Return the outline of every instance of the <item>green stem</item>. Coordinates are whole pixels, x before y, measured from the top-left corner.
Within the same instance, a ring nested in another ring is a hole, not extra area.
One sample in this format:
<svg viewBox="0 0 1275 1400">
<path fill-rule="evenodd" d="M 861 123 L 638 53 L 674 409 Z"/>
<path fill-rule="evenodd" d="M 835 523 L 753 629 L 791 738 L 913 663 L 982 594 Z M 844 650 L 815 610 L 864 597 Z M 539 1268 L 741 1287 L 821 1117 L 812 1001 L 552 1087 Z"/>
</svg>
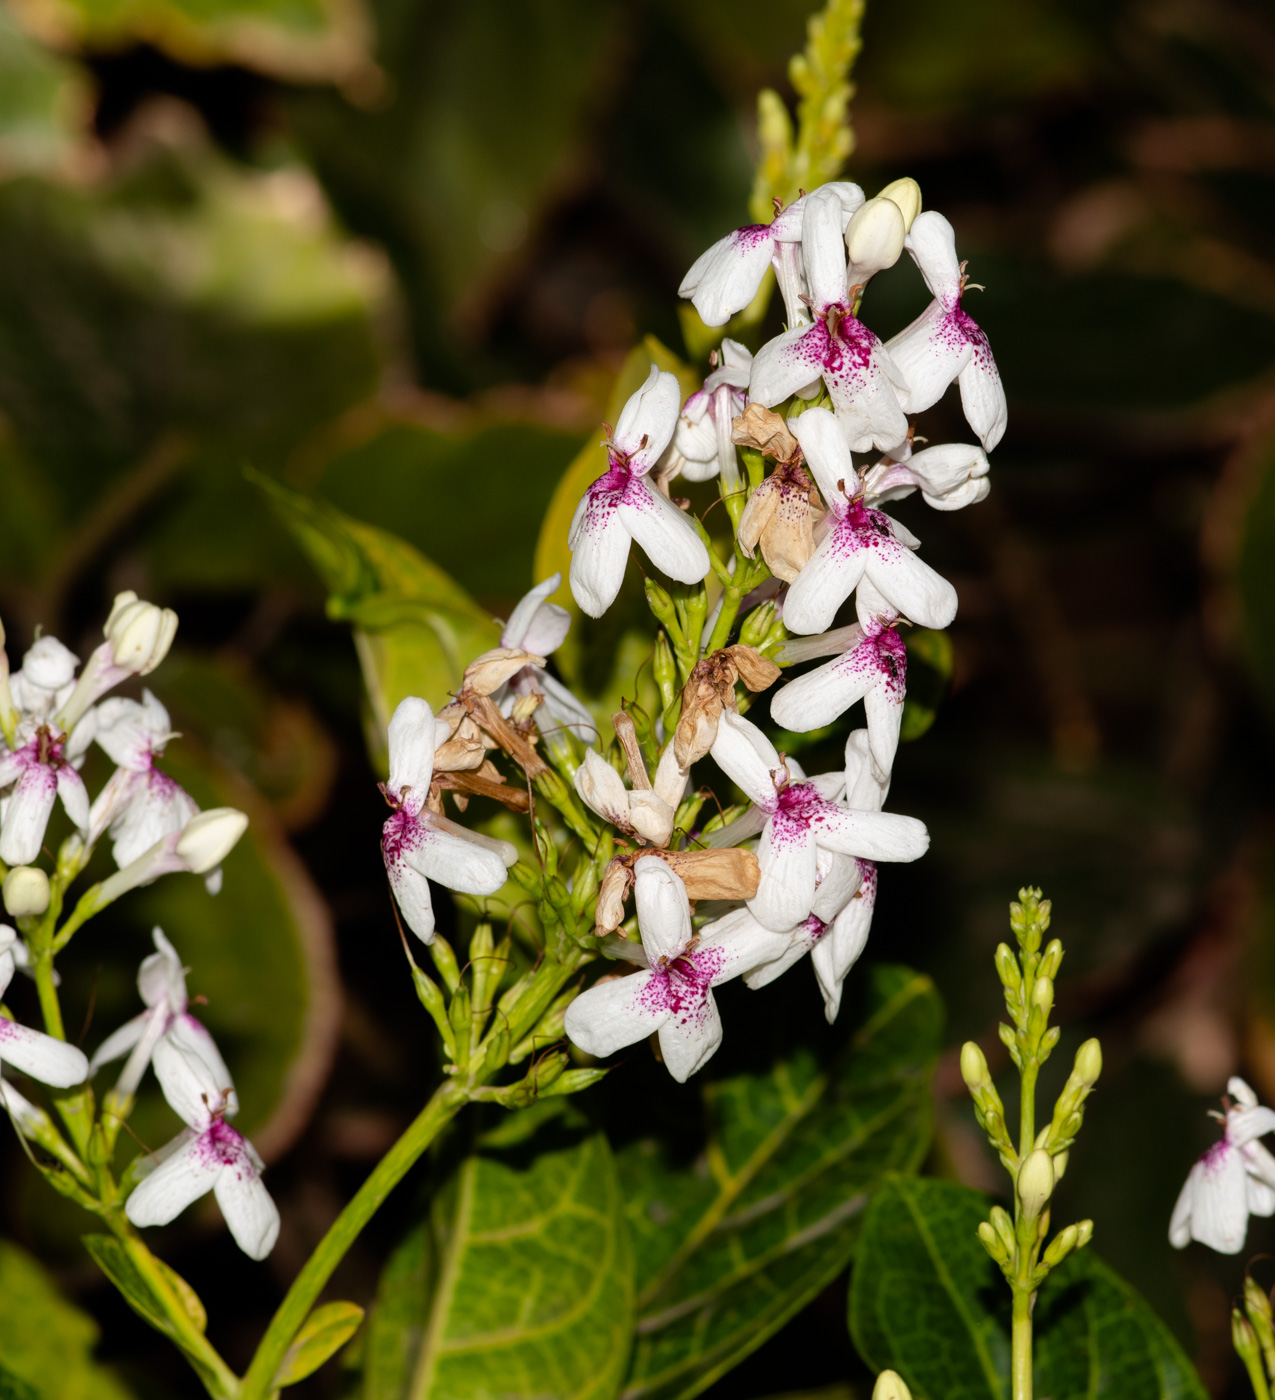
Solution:
<svg viewBox="0 0 1275 1400">
<path fill-rule="evenodd" d="M 1034 1150 L 1036 1133 L 1035 1126 L 1035 1095 L 1037 1078 L 1040 1066 L 1038 1061 L 1034 1056 L 1025 1058 L 1020 1074 L 1021 1089 L 1020 1110 L 1020 1137 L 1019 1156 L 1023 1161 Z"/>
<path fill-rule="evenodd" d="M 1031 1289 L 1015 1285 L 1013 1292 L 1012 1317 L 1012 1354 L 1011 1366 L 1012 1400 L 1032 1400 L 1032 1344 Z"/>
<path fill-rule="evenodd" d="M 441 1084 L 423 1110 L 384 1157 L 338 1217 L 298 1275 L 273 1318 L 242 1381 L 241 1400 L 265 1400 L 275 1389 L 274 1377 L 287 1350 L 338 1264 L 389 1194 L 468 1099 L 468 1087 L 449 1080 Z"/>
</svg>

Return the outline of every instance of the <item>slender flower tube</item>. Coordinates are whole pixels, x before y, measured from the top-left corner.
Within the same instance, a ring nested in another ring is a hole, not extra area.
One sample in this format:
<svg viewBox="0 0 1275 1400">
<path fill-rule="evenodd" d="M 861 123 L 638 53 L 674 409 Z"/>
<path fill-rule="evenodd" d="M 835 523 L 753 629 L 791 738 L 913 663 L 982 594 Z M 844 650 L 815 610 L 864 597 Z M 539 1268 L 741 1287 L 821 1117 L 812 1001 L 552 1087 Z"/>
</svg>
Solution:
<svg viewBox="0 0 1275 1400">
<path fill-rule="evenodd" d="M 917 216 L 905 243 L 935 300 L 919 317 L 885 346 L 906 382 L 900 393 L 905 412 L 918 414 L 936 403 L 954 379 L 959 383 L 964 414 L 988 452 L 999 443 L 1007 423 L 1007 407 L 1004 389 L 985 333 L 964 310 L 961 302 L 967 281 L 962 264 L 958 263 L 952 226 L 945 217 L 932 209 Z"/>
<path fill-rule="evenodd" d="M 221 865 L 247 828 L 248 817 L 236 809 L 224 807 L 206 810 L 194 817 L 179 831 L 168 834 L 139 856 L 86 894 L 85 899 L 91 898 L 96 910 L 104 907 L 131 889 L 146 885 L 166 874 L 183 872 L 207 875 Z"/>
<path fill-rule="evenodd" d="M 711 567 L 707 550 L 691 520 L 647 479 L 673 436 L 680 407 L 680 392 L 676 377 L 653 366 L 646 382 L 625 404 L 609 445 L 609 469 L 587 489 L 575 512 L 567 541 L 572 551 L 569 583 L 578 604 L 589 616 L 600 617 L 613 602 L 621 586 L 632 541 L 636 540 L 658 568 L 674 579 L 688 584 L 701 582 Z"/>
<path fill-rule="evenodd" d="M 865 576 L 898 613 L 923 627 L 944 628 L 954 619 L 958 605 L 955 588 L 913 552 L 914 538 L 885 513 L 865 505 L 856 490 L 858 479 L 846 444 L 833 415 L 827 409 L 812 408 L 790 421 L 829 512 L 819 526 L 824 535 L 813 556 L 790 587 L 784 607 L 784 622 L 790 631 L 803 634 L 819 633 L 829 629 L 839 607 Z"/>
<path fill-rule="evenodd" d="M 565 686 L 541 666 L 527 665 L 513 675 L 492 697 L 507 718 L 520 695 L 539 694 L 545 698 L 534 714 L 542 731 L 548 727 L 541 715 L 542 709 L 555 726 L 566 729 L 585 743 L 595 743 L 598 736 L 595 721 L 585 705 Z M 566 609 L 547 601 L 561 586 L 561 573 L 556 573 L 531 589 L 519 602 L 502 629 L 501 646 L 547 657 L 561 646 L 569 631 L 570 615 Z"/>
<path fill-rule="evenodd" d="M 167 1224 L 196 1200 L 212 1190 L 236 1244 L 252 1258 L 261 1261 L 271 1252 L 278 1237 L 280 1222 L 278 1210 L 260 1178 L 264 1164 L 250 1142 L 225 1121 L 229 1098 L 224 1085 L 219 1085 L 204 1062 L 162 1039 L 156 1044 L 153 1057 L 155 1072 L 168 1103 L 188 1127 L 155 1155 L 153 1167 L 125 1202 L 125 1215 L 140 1228 Z"/>
<path fill-rule="evenodd" d="M 53 1087 L 68 1088 L 83 1082 L 89 1074 L 88 1060 L 78 1048 L 38 1030 L 20 1024 L 0 1013 L 0 1063 Z M 14 948 L 17 943 L 15 930 L 0 924 L 0 999 L 4 994 L 15 972 Z"/>
<path fill-rule="evenodd" d="M 1270 1216 L 1275 1214 L 1275 1158 L 1257 1139 L 1275 1130 L 1275 1110 L 1259 1105 L 1256 1094 L 1244 1080 L 1233 1076 L 1227 1085 L 1231 1101 L 1225 1100 L 1225 1114 L 1211 1114 L 1224 1124 L 1224 1137 L 1195 1162 L 1175 1205 L 1169 1228 L 1170 1243 L 1180 1249 L 1194 1239 L 1223 1254 L 1237 1254 L 1244 1246 L 1249 1215 Z"/>
<path fill-rule="evenodd" d="M 836 410 L 837 419 L 851 451 L 886 450 L 907 436 L 907 421 L 895 391 L 905 390 L 905 382 L 882 341 L 854 315 L 836 196 L 825 196 L 823 188 L 807 198 L 802 253 L 815 319 L 813 324 L 788 330 L 764 345 L 754 359 L 749 391 L 750 399 L 770 408 L 822 379 Z"/>
<path fill-rule="evenodd" d="M 732 778 L 765 817 L 757 853 L 761 876 L 757 893 L 747 904 L 762 925 L 784 933 L 803 922 L 814 909 L 818 850 L 869 860 L 912 861 L 924 854 L 930 840 L 923 823 L 913 818 L 868 808 L 846 807 L 829 795 L 845 789 L 842 776 L 794 781 L 773 745 L 755 725 L 738 715 L 724 714 L 711 752 L 719 767 Z"/>
<path fill-rule="evenodd" d="M 388 727 L 389 779 L 381 788 L 393 812 L 383 825 L 382 852 L 394 896 L 410 929 L 427 944 L 434 940 L 435 921 L 428 881 L 432 879 L 454 890 L 475 895 L 493 895 L 506 883 L 506 869 L 517 861 L 517 851 L 511 844 L 474 833 L 427 809 L 436 741 L 439 725 L 426 701 L 410 696 L 398 705 Z"/>
<path fill-rule="evenodd" d="M 755 923 L 748 927 L 722 929 L 711 926 L 694 937 L 685 885 L 663 860 L 648 855 L 635 862 L 635 898 L 642 941 L 640 952 L 646 970 L 598 983 L 571 1002 L 566 1011 L 565 1030 L 569 1038 L 588 1054 L 603 1056 L 657 1033 L 663 1060 L 673 1078 L 682 1083 L 705 1064 L 722 1042 L 722 1024 L 711 989 L 782 952 L 788 940 Z"/>
</svg>

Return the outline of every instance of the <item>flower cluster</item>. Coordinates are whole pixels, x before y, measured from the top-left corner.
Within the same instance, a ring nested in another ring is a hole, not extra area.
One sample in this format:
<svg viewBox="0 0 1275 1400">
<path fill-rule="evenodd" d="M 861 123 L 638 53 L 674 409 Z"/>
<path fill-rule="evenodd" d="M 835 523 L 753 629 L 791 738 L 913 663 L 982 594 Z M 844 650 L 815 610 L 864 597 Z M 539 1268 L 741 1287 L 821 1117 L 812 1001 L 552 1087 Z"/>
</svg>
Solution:
<svg viewBox="0 0 1275 1400">
<path fill-rule="evenodd" d="M 580 609 L 598 618 L 619 595 L 633 540 L 680 591 L 674 596 L 648 580 L 648 600 L 665 629 L 656 649 L 657 676 L 669 677 L 674 655 L 682 686 L 648 735 L 653 781 L 636 738 L 617 722 L 622 765 L 591 749 L 575 776 L 578 796 L 636 847 L 616 857 L 601 884 L 598 932 L 622 931 L 609 947 L 642 970 L 599 982 L 568 1007 L 565 1032 L 582 1050 L 602 1056 L 657 1032 L 667 1068 L 681 1080 L 704 1064 L 722 1037 L 711 989 L 732 976 L 761 987 L 810 953 L 829 1021 L 838 1014 L 843 980 L 868 939 L 880 861 L 915 861 L 929 844 L 921 821 L 883 811 L 900 734 L 908 664 L 901 626 L 947 627 L 957 612 L 956 590 L 918 555 L 919 540 L 881 506 L 919 490 L 929 506 L 947 511 L 982 500 L 988 489 L 988 456 L 1006 428 L 1005 397 L 986 337 L 962 305 L 967 282 L 948 220 L 922 208 L 916 183 L 905 178 L 868 200 L 858 186 L 838 181 L 805 194 L 767 223 L 733 231 L 698 258 L 680 287 L 707 326 L 721 326 L 751 303 L 773 267 L 789 326 L 754 354 L 728 337 L 701 388 L 682 401 L 676 376 L 653 367 L 608 437 L 608 469 L 586 490 L 572 520 L 570 586 Z M 821 729 L 862 699 L 867 727 L 850 733 L 842 770 L 807 777 L 742 711 L 790 665 L 831 657 L 773 695 L 771 717 L 791 732 Z M 934 298 L 915 322 L 884 344 L 858 315 L 870 281 L 907 251 Z M 748 807 L 716 831 L 681 830 L 676 819 L 693 763 L 706 755 L 743 792 Z M 735 557 L 725 564 L 713 557 L 707 533 L 668 489 L 679 474 L 692 482 L 716 478 L 735 529 Z M 914 415 L 934 405 L 954 381 L 979 444 L 916 447 Z M 706 579 L 723 585 L 705 643 Z M 853 594 L 856 622 L 834 628 L 838 613 Z M 635 890 L 636 928 L 623 924 L 628 889 Z M 727 647 L 737 612 L 752 602 L 735 644 Z M 696 899 L 714 900 L 713 919 L 693 913 Z M 734 853 L 731 884 L 720 861 Z M 716 861 L 710 881 L 700 862 Z"/>
</svg>

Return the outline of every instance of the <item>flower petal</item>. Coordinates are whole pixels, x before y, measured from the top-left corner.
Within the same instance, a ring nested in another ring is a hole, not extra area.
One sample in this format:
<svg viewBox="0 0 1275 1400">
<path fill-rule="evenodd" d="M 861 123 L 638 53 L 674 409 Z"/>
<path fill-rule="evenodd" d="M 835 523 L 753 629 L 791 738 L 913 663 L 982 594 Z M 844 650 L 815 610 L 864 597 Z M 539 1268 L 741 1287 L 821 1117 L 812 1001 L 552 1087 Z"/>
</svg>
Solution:
<svg viewBox="0 0 1275 1400">
<path fill-rule="evenodd" d="M 791 681 L 773 697 L 770 708 L 772 719 L 785 728 L 797 732 L 804 732 L 830 724 L 877 685 L 878 676 L 875 665 L 868 665 L 868 658 L 852 651 Z"/>
<path fill-rule="evenodd" d="M 817 882 L 811 913 L 830 924 L 859 890 L 863 878 L 862 869 L 866 863 L 820 847 L 817 852 Z"/>
<path fill-rule="evenodd" d="M 53 1087 L 66 1088 L 83 1083 L 89 1076 L 89 1062 L 82 1051 L 64 1041 L 0 1016 L 0 1061 L 41 1082 Z"/>
<path fill-rule="evenodd" d="M 816 887 L 816 845 L 814 837 L 803 824 L 781 814 L 771 819 L 761 836 L 757 853 L 760 870 L 760 881 L 757 894 L 746 903 L 756 919 L 768 929 L 786 933 L 809 916 Z"/>
<path fill-rule="evenodd" d="M 653 965 L 661 959 L 673 959 L 680 955 L 691 940 L 692 930 L 688 897 L 684 883 L 665 861 L 653 856 L 638 858 L 633 867 L 635 878 L 635 901 L 643 947 Z"/>
<path fill-rule="evenodd" d="M 814 312 L 818 315 L 826 312 L 830 306 L 846 304 L 848 299 L 846 249 L 843 237 L 842 207 L 836 193 L 823 187 L 807 196 L 802 229 L 802 253 L 804 270 Z"/>
<path fill-rule="evenodd" d="M 897 396 L 905 413 L 916 415 L 934 406 L 973 357 L 973 348 L 953 327 L 943 306 L 935 300 L 917 319 L 887 342 L 885 347 L 907 388 Z"/>
<path fill-rule="evenodd" d="M 682 281 L 678 296 L 689 297 L 704 324 L 711 327 L 723 325 L 753 300 L 770 263 L 776 237 L 774 225 L 750 225 L 733 231 L 715 244 L 697 259 Z"/>
<path fill-rule="evenodd" d="M 518 648 L 543 656 L 561 644 L 561 638 L 546 649 L 528 643 L 534 622 L 548 598 L 556 592 L 561 584 L 561 573 L 557 572 L 535 586 L 522 597 L 511 613 L 502 630 L 500 646 L 510 648 Z M 564 609 L 555 608 L 555 612 L 563 615 L 569 623 L 569 618 Z"/>
<path fill-rule="evenodd" d="M 811 559 L 789 588 L 783 609 L 783 621 L 790 631 L 801 634 L 821 633 L 830 627 L 840 606 L 857 586 L 867 565 L 869 551 L 856 546 L 849 532 L 835 527 L 822 541 Z"/>
<path fill-rule="evenodd" d="M 168 1038 L 161 1038 L 156 1044 L 152 1060 L 155 1073 L 167 1102 L 189 1127 L 202 1132 L 222 1105 L 222 1089 L 201 1059 L 188 1055 Z"/>
<path fill-rule="evenodd" d="M 280 1227 L 279 1211 L 245 1149 L 222 1168 L 215 1180 L 214 1192 L 232 1236 L 243 1252 L 255 1260 L 262 1260 L 271 1252 L 277 1240 Z"/>
<path fill-rule="evenodd" d="M 823 816 L 815 834 L 819 844 L 827 849 L 867 860 L 905 862 L 916 860 L 928 850 L 929 836 L 924 823 L 915 818 L 893 813 L 854 811 L 841 808 L 831 808 Z"/>
<path fill-rule="evenodd" d="M 94 1076 L 99 1068 L 125 1055 L 138 1043 L 150 1020 L 150 1012 L 143 1012 L 120 1027 L 103 1041 L 93 1055 L 89 1063 L 89 1077 Z"/>
<path fill-rule="evenodd" d="M 588 1054 L 602 1057 L 642 1040 L 661 1027 L 672 1012 L 664 999 L 652 991 L 652 981 L 658 976 L 646 970 L 598 984 L 579 995 L 568 1006 L 564 1020 L 564 1030 L 569 1039 Z"/>
<path fill-rule="evenodd" d="M 433 710 L 423 698 L 407 696 L 397 705 L 388 727 L 389 775 L 387 786 L 390 792 L 400 797 L 409 789 L 412 797 L 408 805 L 414 813 L 422 808 L 431 781 L 437 732 Z"/>
<path fill-rule="evenodd" d="M 872 582 L 897 610 L 917 625 L 941 630 L 951 624 L 957 612 L 958 599 L 955 587 L 909 549 L 892 541 L 881 548 L 865 551 L 865 571 Z M 790 614 L 785 607 L 785 622 Z"/>
<path fill-rule="evenodd" d="M 618 496 L 613 492 L 594 490 L 599 486 L 596 481 L 585 494 L 577 508 L 569 538 L 572 551 L 569 578 L 572 594 L 583 611 L 593 617 L 601 617 L 614 601 L 621 587 L 629 554 L 631 535 L 618 515 Z"/>
<path fill-rule="evenodd" d="M 675 376 L 652 365 L 647 380 L 627 401 L 615 426 L 612 441 L 615 450 L 625 455 L 632 471 L 639 474 L 650 470 L 662 455 L 671 440 L 678 421 L 682 398 L 679 384 Z"/>
<path fill-rule="evenodd" d="M 596 750 L 591 749 L 586 752 L 584 760 L 576 770 L 574 784 L 577 794 L 591 810 L 614 825 L 628 826 L 628 794 L 622 778 Z"/>
<path fill-rule="evenodd" d="M 775 789 L 772 773 L 782 766 L 779 755 L 769 740 L 756 725 L 740 716 L 727 712 L 720 719 L 716 738 L 710 751 L 715 762 L 744 792 L 752 801 L 763 807 L 774 803 Z"/>
<path fill-rule="evenodd" d="M 214 1188 L 221 1169 L 219 1161 L 207 1151 L 200 1136 L 194 1136 L 185 1145 L 161 1162 L 131 1193 L 125 1205 L 125 1214 L 133 1224 L 142 1227 L 167 1225 L 190 1205 Z"/>
<path fill-rule="evenodd" d="M 917 215 L 904 244 L 916 263 L 932 295 L 941 301 L 954 299 L 959 296 L 961 273 L 955 245 L 955 235 L 952 225 L 940 212 L 930 210 Z"/>
<path fill-rule="evenodd" d="M 903 688 L 879 683 L 867 691 L 864 697 L 864 706 L 872 757 L 881 771 L 887 775 L 891 772 L 898 746 L 904 707 Z"/>
<path fill-rule="evenodd" d="M 684 1009 L 670 1016 L 658 1032 L 661 1052 L 666 1067 L 676 1082 L 683 1083 L 706 1063 L 720 1046 L 723 1036 L 722 1022 L 711 991 L 707 991 L 697 1007 Z"/>
<path fill-rule="evenodd" d="M 671 578 L 687 584 L 699 583 L 708 573 L 711 567 L 707 549 L 694 526 L 684 512 L 642 476 L 633 479 L 620 504 L 618 514 L 624 526 L 656 566 Z"/>
<path fill-rule="evenodd" d="M 737 911 L 701 928 L 699 941 L 689 957 L 714 987 L 784 956 L 788 951 L 794 931 L 777 932 L 765 926 L 747 909 Z"/>
<path fill-rule="evenodd" d="M 188 1056 L 200 1061 L 210 1079 L 224 1096 L 223 1102 L 226 1115 L 233 1116 L 238 1110 L 238 1100 L 230 1072 L 211 1034 L 201 1022 L 187 1012 L 173 1019 L 166 1033 L 169 1042 Z"/>
<path fill-rule="evenodd" d="M 387 857 L 386 866 L 393 895 L 405 922 L 414 934 L 427 945 L 433 941 L 435 930 L 435 919 L 428 881 L 403 859 L 397 858 L 392 862 Z"/>
<path fill-rule="evenodd" d="M 506 865 L 500 855 L 483 844 L 436 829 L 422 820 L 420 841 L 405 851 L 406 861 L 420 874 L 458 892 L 483 896 L 496 893 L 507 882 Z"/>
<path fill-rule="evenodd" d="M 782 333 L 765 344 L 754 358 L 749 387 L 749 399 L 766 407 L 773 407 L 812 383 L 817 383 L 823 373 L 827 332 L 823 321 L 810 325 L 800 325 Z"/>
<path fill-rule="evenodd" d="M 967 420 L 979 437 L 985 449 L 990 452 L 999 444 L 1007 425 L 1007 403 L 1003 384 L 990 350 L 985 344 L 974 346 L 970 358 L 958 376 L 963 411 Z"/>
<path fill-rule="evenodd" d="M 1247 1185 L 1243 1159 L 1238 1149 L 1214 1148 L 1195 1164 L 1187 1181 L 1193 1188 L 1190 1210 L 1190 1236 L 1220 1253 L 1237 1254 L 1243 1248 L 1248 1222 Z"/>
<path fill-rule="evenodd" d="M 46 764 L 32 762 L 25 767 L 8 799 L 0 830 L 0 860 L 9 866 L 30 864 L 38 857 L 54 804 L 58 785 L 54 771 Z"/>
</svg>

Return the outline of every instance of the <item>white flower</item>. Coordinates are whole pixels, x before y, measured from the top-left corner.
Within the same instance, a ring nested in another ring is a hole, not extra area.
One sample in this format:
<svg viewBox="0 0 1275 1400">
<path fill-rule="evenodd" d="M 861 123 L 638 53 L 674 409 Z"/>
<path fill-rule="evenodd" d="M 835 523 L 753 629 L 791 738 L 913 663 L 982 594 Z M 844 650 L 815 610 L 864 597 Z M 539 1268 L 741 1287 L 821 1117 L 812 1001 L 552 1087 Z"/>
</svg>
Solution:
<svg viewBox="0 0 1275 1400">
<path fill-rule="evenodd" d="M 856 491 L 859 481 L 843 437 L 831 412 L 817 407 L 789 420 L 828 509 L 816 532 L 822 536 L 815 553 L 790 586 L 784 608 L 784 622 L 791 632 L 806 634 L 823 632 L 830 626 L 839 607 L 865 576 L 896 611 L 916 624 L 943 629 L 955 618 L 958 599 L 954 587 L 914 553 L 915 538 L 888 515 L 866 505 Z"/>
<path fill-rule="evenodd" d="M 179 831 L 169 833 L 131 862 L 96 886 L 95 901 L 99 909 L 132 889 L 152 883 L 165 874 L 182 872 L 207 875 L 221 865 L 247 828 L 248 817 L 236 809 L 225 807 L 210 809 L 195 816 Z"/>
<path fill-rule="evenodd" d="M 845 230 L 845 241 L 848 258 L 847 279 L 852 284 L 862 286 L 878 272 L 893 266 L 903 251 L 907 230 L 903 211 L 891 197 L 878 196 L 869 200 L 854 214 Z"/>
<path fill-rule="evenodd" d="M 1236 1254 L 1244 1247 L 1249 1214 L 1268 1216 L 1275 1214 L 1275 1157 L 1256 1139 L 1275 1130 L 1275 1111 L 1259 1105 L 1255 1093 L 1244 1080 L 1233 1076 L 1226 1087 L 1234 1103 L 1226 1102 L 1226 1114 L 1212 1114 L 1225 1124 L 1224 1137 L 1195 1162 L 1173 1210 L 1169 1231 L 1170 1243 L 1180 1249 L 1193 1238 L 1221 1253 Z"/>
<path fill-rule="evenodd" d="M 105 641 L 93 651 L 74 691 L 59 707 L 57 722 L 70 733 L 89 706 L 117 684 L 131 676 L 148 674 L 158 666 L 170 649 L 178 624 L 177 613 L 139 599 L 131 589 L 117 594 L 103 630 Z"/>
<path fill-rule="evenodd" d="M 22 1025 L 0 1014 L 0 1065 L 6 1065 L 52 1087 L 67 1088 L 82 1083 L 88 1076 L 88 1061 L 79 1049 L 45 1033 Z M 0 999 L 14 976 L 16 935 L 12 928 L 0 924 Z"/>
<path fill-rule="evenodd" d="M 138 989 L 147 1010 L 124 1024 L 101 1044 L 90 1062 L 90 1073 L 128 1053 L 128 1058 L 114 1091 L 121 1098 L 133 1096 L 161 1038 L 201 1062 L 225 1095 L 225 1113 L 232 1117 L 239 1107 L 229 1071 L 208 1030 L 189 1011 L 184 969 L 175 950 L 158 926 L 152 934 L 156 952 L 144 958 L 139 970 Z"/>
<path fill-rule="evenodd" d="M 689 481 L 706 481 L 723 471 L 732 490 L 739 480 L 735 445 L 732 440 L 732 423 L 744 410 L 753 357 L 746 347 L 727 337 L 721 345 L 722 363 L 707 376 L 701 389 L 689 396 L 683 405 L 673 440 L 674 449 L 684 461 L 679 473 Z"/>
<path fill-rule="evenodd" d="M 886 347 L 906 382 L 901 394 L 904 411 L 915 415 L 935 404 L 954 379 L 959 381 L 963 410 L 986 450 L 991 451 L 1002 437 L 1008 419 L 1003 386 L 985 333 L 961 307 L 966 278 L 956 255 L 954 230 L 945 217 L 935 211 L 928 211 L 916 217 L 905 243 L 935 299 L 919 318 L 889 341 Z"/>
<path fill-rule="evenodd" d="M 775 722 L 792 731 L 804 732 L 830 724 L 854 703 L 862 698 L 874 759 L 883 773 L 890 773 L 896 752 L 904 708 L 907 658 L 906 647 L 895 625 L 899 615 L 866 579 L 860 582 L 855 596 L 860 622 L 806 639 L 792 640 L 779 649 L 775 660 L 790 664 L 830 654 L 837 658 L 789 682 L 771 700 L 770 713 Z"/>
<path fill-rule="evenodd" d="M 863 475 L 864 500 L 869 506 L 907 497 L 919 488 L 925 503 L 936 510 L 951 511 L 980 502 L 988 496 L 990 488 L 988 459 L 983 449 L 964 444 L 941 444 L 914 453 L 911 437 L 888 453 Z"/>
<path fill-rule="evenodd" d="M 597 984 L 576 998 L 566 1009 L 565 1032 L 574 1043 L 591 1055 L 604 1056 L 657 1032 L 664 1063 L 675 1080 L 683 1082 L 705 1064 L 722 1042 L 722 1025 L 711 989 L 782 952 L 786 940 L 755 923 L 749 928 L 723 930 L 714 925 L 694 937 L 685 885 L 663 860 L 649 855 L 635 862 L 635 898 L 646 970 Z"/>
<path fill-rule="evenodd" d="M 930 839 L 923 824 L 914 818 L 881 812 L 874 806 L 841 805 L 836 799 L 846 786 L 841 774 L 794 781 L 770 741 L 753 723 L 737 715 L 723 714 L 711 752 L 716 762 L 766 817 L 757 853 L 761 874 L 758 890 L 747 906 L 765 927 L 786 932 L 804 921 L 812 912 L 816 890 L 818 850 L 869 860 L 912 861 L 922 856 Z"/>
<path fill-rule="evenodd" d="M 547 601 L 560 587 L 562 574 L 556 573 L 532 589 L 519 601 L 503 628 L 500 646 L 546 657 L 562 645 L 570 626 L 570 615 L 565 608 Z M 596 742 L 598 736 L 595 721 L 583 703 L 565 686 L 540 666 L 527 665 L 517 672 L 491 697 L 508 717 L 518 696 L 535 693 L 544 695 L 544 702 L 535 712 L 538 728 L 547 728 L 540 712 L 544 710 L 556 726 L 567 729 L 584 742 Z"/>
<path fill-rule="evenodd" d="M 87 716 L 70 737 L 48 717 L 72 693 L 77 658 L 53 636 L 40 637 L 24 657 L 22 669 L 12 676 L 10 690 L 19 715 L 13 749 L 0 753 L 0 788 L 11 788 L 4 801 L 0 829 L 0 860 L 9 865 L 29 865 L 38 857 L 56 800 L 59 796 L 68 815 L 83 835 L 89 826 L 89 798 L 76 766 L 93 737 L 93 716 Z"/>
<path fill-rule="evenodd" d="M 798 324 L 801 318 L 799 297 L 802 290 L 800 263 L 794 256 L 803 237 L 804 216 L 810 197 L 801 197 L 777 214 L 770 224 L 745 225 L 720 239 L 696 260 L 679 286 L 679 296 L 690 299 L 705 326 L 724 326 L 731 316 L 748 306 L 757 294 L 768 267 L 774 264 L 787 309 L 789 326 Z M 865 202 L 862 188 L 846 181 L 823 185 L 817 192 L 839 205 L 839 236 L 856 210 Z"/>
<path fill-rule="evenodd" d="M 865 451 L 874 445 L 883 451 L 904 439 L 908 423 L 896 395 L 906 384 L 880 339 L 853 314 L 838 200 L 820 190 L 807 198 L 801 251 L 815 317 L 813 325 L 791 328 L 763 346 L 754 360 L 749 392 L 750 399 L 770 408 L 823 378 L 850 450 Z"/>
<path fill-rule="evenodd" d="M 148 689 L 144 689 L 141 703 L 121 697 L 109 698 L 98 707 L 96 741 L 118 767 L 91 806 L 89 842 L 93 844 L 108 830 L 113 838 L 113 856 L 119 868 L 129 864 L 164 837 L 185 827 L 200 809 L 183 789 L 155 765 L 172 733 L 168 711 Z"/>
<path fill-rule="evenodd" d="M 280 1222 L 278 1210 L 260 1178 L 264 1165 L 250 1142 L 224 1120 L 229 1104 L 225 1085 L 219 1085 L 202 1060 L 192 1057 L 162 1038 L 154 1049 L 154 1069 L 167 1101 L 188 1127 L 155 1155 L 156 1165 L 126 1199 L 126 1218 L 139 1227 L 166 1225 L 191 1204 L 212 1190 L 233 1237 L 244 1253 L 257 1260 L 266 1258 L 277 1240 Z"/>
<path fill-rule="evenodd" d="M 474 895 L 492 895 L 505 884 L 507 867 L 515 864 L 518 854 L 512 845 L 470 831 L 425 808 L 432 776 L 436 741 L 447 736 L 447 724 L 439 725 L 425 700 L 409 696 L 397 706 L 388 729 L 389 779 L 381 788 L 393 811 L 383 826 L 382 852 L 394 896 L 410 929 L 427 944 L 433 941 L 435 921 L 428 881 L 432 879 L 450 889 Z"/>
<path fill-rule="evenodd" d="M 652 367 L 647 382 L 626 402 L 609 445 L 610 468 L 589 487 L 575 511 L 568 538 L 572 554 L 569 583 L 578 604 L 587 614 L 599 618 L 614 601 L 623 580 L 631 542 L 636 539 L 657 567 L 676 581 L 698 584 L 711 568 L 706 547 L 689 518 L 648 480 L 648 474 L 663 454 L 675 431 L 680 405 L 680 391 L 675 376 Z"/>
<path fill-rule="evenodd" d="M 646 788 L 626 789 L 623 780 L 613 767 L 594 749 L 589 750 L 575 775 L 575 790 L 590 809 L 621 830 L 633 832 L 646 841 L 659 846 L 667 845 L 672 833 L 676 810 L 684 795 L 689 773 L 677 765 L 674 743 L 669 742 L 662 754 L 652 783 Z"/>
</svg>

